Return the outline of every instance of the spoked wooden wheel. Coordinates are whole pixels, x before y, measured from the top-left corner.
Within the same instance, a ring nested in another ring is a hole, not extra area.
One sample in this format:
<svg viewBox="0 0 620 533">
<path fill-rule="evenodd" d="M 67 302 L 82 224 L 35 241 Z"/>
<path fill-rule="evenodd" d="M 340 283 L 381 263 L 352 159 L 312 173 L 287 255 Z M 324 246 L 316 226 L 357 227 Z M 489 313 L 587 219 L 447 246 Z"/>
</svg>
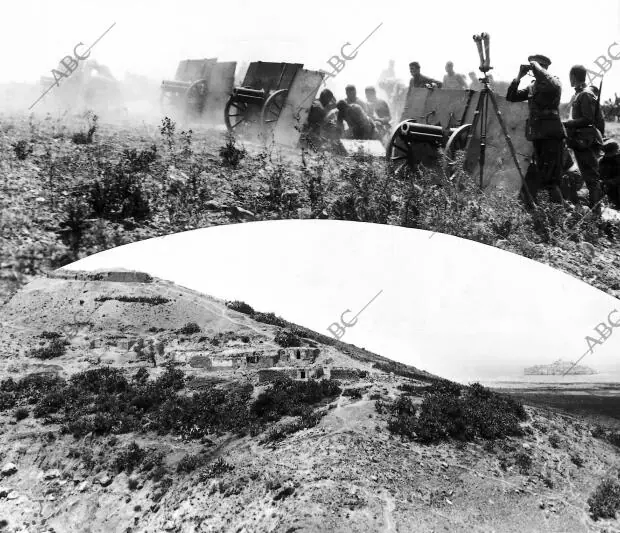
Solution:
<svg viewBox="0 0 620 533">
<path fill-rule="evenodd" d="M 413 165 L 415 157 L 413 143 L 406 138 L 402 133 L 402 127 L 404 123 L 415 122 L 409 119 L 398 124 L 395 128 L 391 136 L 387 146 L 386 155 L 388 162 L 393 163 L 398 171 L 407 165 Z"/>
<path fill-rule="evenodd" d="M 394 165 L 396 172 L 401 171 L 406 165 L 415 170 L 420 164 L 427 166 L 436 165 L 438 152 L 436 143 L 417 139 L 408 133 L 409 125 L 417 124 L 415 120 L 411 119 L 407 119 L 396 126 L 393 132 L 387 147 L 386 154 L 387 160 Z"/>
<path fill-rule="evenodd" d="M 232 132 L 238 133 L 248 127 L 255 122 L 254 113 L 250 105 L 245 102 L 238 99 L 233 94 L 229 99 L 225 107 L 224 114 L 224 118 L 226 126 L 229 132 L 234 133 Z"/>
<path fill-rule="evenodd" d="M 285 104 L 288 93 L 288 89 L 282 89 L 272 93 L 267 99 L 264 104 L 261 113 L 261 125 L 263 132 L 270 133 L 274 128 Z"/>
<path fill-rule="evenodd" d="M 448 140 L 444 149 L 443 168 L 446 176 L 451 180 L 455 174 L 459 155 L 461 153 L 466 149 L 471 130 L 471 124 L 465 124 L 453 130 Z"/>
<path fill-rule="evenodd" d="M 194 82 L 189 88 L 186 95 L 185 109 L 188 116 L 199 116 L 202 114 L 207 95 L 207 80 L 202 79 Z"/>
</svg>

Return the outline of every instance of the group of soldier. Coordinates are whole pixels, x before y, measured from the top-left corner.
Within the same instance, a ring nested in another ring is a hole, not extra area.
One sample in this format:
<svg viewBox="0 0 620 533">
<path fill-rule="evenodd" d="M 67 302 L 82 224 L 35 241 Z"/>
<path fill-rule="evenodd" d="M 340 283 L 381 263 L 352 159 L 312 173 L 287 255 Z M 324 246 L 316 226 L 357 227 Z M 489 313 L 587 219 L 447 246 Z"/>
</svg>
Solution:
<svg viewBox="0 0 620 533">
<path fill-rule="evenodd" d="M 346 98 L 338 101 L 331 90 L 326 89 L 321 92 L 318 99 L 314 101 L 311 107 L 308 120 L 308 139 L 314 144 L 320 144 L 325 141 L 347 138 L 366 140 L 385 140 L 390 130 L 392 117 L 388 103 L 379 97 L 374 86 L 368 86 L 365 90 L 366 101 L 359 99 L 355 85 L 349 85 L 345 88 Z M 480 90 L 481 85 L 474 72 L 469 73 L 470 84 L 464 75 L 456 73 L 452 62 L 448 61 L 445 67 L 446 73 L 442 82 L 423 75 L 419 63 L 414 61 L 409 64 L 411 76 L 409 91 L 413 88 L 422 88 L 469 89 Z M 394 79 L 394 61 L 391 60 L 388 69 L 381 74 L 379 84 L 386 80 Z M 409 100 L 403 95 L 391 94 L 391 100 Z M 407 115 L 406 105 L 401 118 Z"/>
<path fill-rule="evenodd" d="M 366 102 L 357 96 L 357 88 L 353 85 L 348 85 L 345 89 L 346 98 L 337 101 L 331 89 L 324 89 L 320 94 L 318 99 L 311 106 L 308 119 L 308 136 L 312 143 L 319 143 L 323 140 L 331 141 L 343 138 L 366 140 L 381 139 L 389 132 L 391 117 L 390 109 L 386 101 L 377 97 L 376 90 L 373 86 L 365 87 Z"/>
<path fill-rule="evenodd" d="M 511 102 L 528 102 L 529 116 L 526 125 L 526 138 L 533 143 L 533 155 L 522 184 L 521 197 L 527 208 L 534 206 L 539 190 L 548 189 L 551 201 L 562 203 L 568 207 L 579 204 L 578 193 L 585 181 L 589 194 L 590 209 L 600 212 L 605 193 L 613 206 L 620 209 L 620 146 L 614 139 L 603 139 L 605 124 L 596 88 L 586 83 L 587 69 L 581 65 L 572 66 L 569 74 L 571 85 L 575 91 L 568 106 L 569 118 L 563 119 L 560 112 L 561 84 L 559 78 L 549 73 L 550 59 L 542 54 L 528 57 L 529 64 L 521 65 L 518 75 L 507 87 L 506 99 Z M 308 137 L 311 142 L 318 143 L 346 138 L 369 140 L 373 139 L 384 140 L 389 133 L 392 116 L 387 101 L 377 97 L 375 86 L 365 88 L 366 101 L 359 99 L 355 85 L 347 85 L 345 99 L 337 100 L 331 90 L 325 88 L 311 107 L 308 122 Z M 419 62 L 414 61 L 409 64 L 411 76 L 409 92 L 415 88 L 471 89 L 480 91 L 480 82 L 472 71 L 469 84 L 464 75 L 456 73 L 452 61 L 446 64 L 446 74 L 441 81 L 422 75 Z M 527 88 L 519 89 L 520 82 L 529 72 L 535 78 Z M 380 79 L 393 77 L 393 61 Z M 406 105 L 401 117 L 408 118 Z M 495 91 L 499 90 L 499 84 L 494 84 Z"/>
<path fill-rule="evenodd" d="M 601 203 L 605 193 L 614 207 L 620 208 L 620 156 L 618 143 L 612 139 L 603 139 L 605 124 L 599 101 L 597 88 L 589 85 L 586 81 L 587 69 L 582 65 L 574 65 L 569 72 L 570 82 L 575 91 L 568 106 L 569 117 L 563 119 L 560 112 L 561 84 L 559 78 L 548 72 L 552 60 L 543 55 L 528 56 L 528 64 L 522 65 L 517 76 L 508 87 L 506 99 L 511 102 L 528 101 L 529 115 L 526 125 L 526 138 L 533 143 L 532 161 L 527 170 L 521 190 L 521 196 L 526 206 L 531 208 L 540 189 L 548 190 L 551 201 L 564 204 L 568 207 L 579 204 L 578 193 L 584 182 L 588 190 L 590 209 L 601 212 Z M 519 89 L 520 82 L 530 71 L 535 78 L 525 89 Z"/>
</svg>

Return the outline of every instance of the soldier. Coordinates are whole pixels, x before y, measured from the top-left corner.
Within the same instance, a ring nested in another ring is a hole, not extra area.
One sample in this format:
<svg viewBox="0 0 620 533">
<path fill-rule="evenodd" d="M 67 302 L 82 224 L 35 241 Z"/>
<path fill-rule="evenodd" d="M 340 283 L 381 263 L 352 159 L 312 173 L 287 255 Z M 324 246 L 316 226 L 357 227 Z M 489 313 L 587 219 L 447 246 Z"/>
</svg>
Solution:
<svg viewBox="0 0 620 533">
<path fill-rule="evenodd" d="M 586 82 L 586 68 L 581 65 L 574 65 L 569 72 L 571 85 L 575 89 L 575 94 L 570 111 L 572 117 L 564 122 L 568 135 L 567 144 L 572 148 L 583 179 L 589 191 L 589 203 L 591 208 L 595 208 L 600 211 L 600 201 L 602 197 L 599 169 L 599 160 L 602 155 L 603 139 L 599 129 L 603 120 L 597 98 Z"/>
<path fill-rule="evenodd" d="M 349 104 L 354 104 L 358 105 L 362 108 L 365 113 L 368 113 L 368 107 L 366 103 L 357 97 L 356 88 L 354 85 L 348 85 L 345 87 L 346 97 L 346 102 Z"/>
<path fill-rule="evenodd" d="M 311 146 L 316 147 L 321 145 L 325 139 L 332 139 L 337 136 L 335 133 L 335 128 L 330 129 L 327 121 L 327 117 L 330 111 L 336 107 L 336 101 L 332 91 L 328 89 L 324 89 L 320 94 L 318 99 L 314 100 L 309 111 L 307 122 L 304 128 L 304 138 Z"/>
<path fill-rule="evenodd" d="M 604 190 L 614 208 L 620 210 L 620 148 L 618 142 L 612 139 L 609 139 L 604 142 L 604 155 L 600 162 L 600 174 Z"/>
<path fill-rule="evenodd" d="M 549 189 L 551 201 L 562 203 L 563 199 L 560 188 L 563 166 L 563 140 L 566 136 L 559 112 L 561 93 L 561 84 L 558 78 L 546 72 L 552 61 L 544 55 L 528 56 L 529 65 L 521 65 L 518 75 L 508 87 L 506 99 L 511 102 L 529 101 L 529 117 L 526 123 L 526 138 L 533 143 L 533 157 L 525 177 L 525 183 L 521 190 L 521 198 L 529 209 L 535 200 L 539 189 L 544 188 Z M 536 79 L 525 89 L 518 90 L 520 81 L 531 70 Z"/>
<path fill-rule="evenodd" d="M 409 63 L 411 76 L 405 104 L 401 117 L 401 121 L 411 117 L 408 116 L 408 106 L 413 88 L 441 88 L 443 83 L 425 76 L 421 74 L 421 69 L 420 64 L 416 61 Z"/>
<path fill-rule="evenodd" d="M 454 66 L 452 61 L 448 61 L 445 66 L 446 74 L 443 79 L 443 89 L 468 89 L 468 85 L 466 81 L 465 76 L 461 74 L 455 73 Z"/>
<path fill-rule="evenodd" d="M 367 100 L 369 113 L 377 119 L 381 124 L 389 126 L 391 119 L 391 115 L 387 101 L 377 98 L 376 91 L 373 85 L 365 88 L 365 95 Z"/>
<path fill-rule="evenodd" d="M 367 140 L 376 139 L 376 130 L 374 122 L 368 116 L 359 104 L 348 104 L 345 100 L 341 100 L 337 103 L 338 115 L 337 119 L 340 132 L 344 134 L 344 121 L 349 127 L 348 134 L 344 136 L 353 139 Z"/>
<path fill-rule="evenodd" d="M 425 87 L 430 88 L 442 88 L 442 83 L 437 80 L 427 77 L 421 74 L 421 68 L 418 62 L 414 61 L 409 64 L 411 76 L 412 76 L 411 81 L 410 79 L 409 89 L 414 88 L 421 88 Z"/>
</svg>

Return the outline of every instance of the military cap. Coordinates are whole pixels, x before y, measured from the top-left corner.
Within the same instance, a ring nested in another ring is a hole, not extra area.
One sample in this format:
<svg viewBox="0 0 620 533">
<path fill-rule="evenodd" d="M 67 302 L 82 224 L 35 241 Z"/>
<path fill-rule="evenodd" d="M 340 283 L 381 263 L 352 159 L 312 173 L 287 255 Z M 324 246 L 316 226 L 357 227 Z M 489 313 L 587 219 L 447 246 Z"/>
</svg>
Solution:
<svg viewBox="0 0 620 533">
<path fill-rule="evenodd" d="M 347 92 L 351 90 L 356 90 L 356 89 L 355 85 L 349 84 L 345 87 L 345 91 Z"/>
<path fill-rule="evenodd" d="M 546 64 L 547 66 L 551 65 L 551 61 L 547 56 L 540 54 L 536 54 L 528 57 L 528 61 L 536 61 L 542 65 L 542 64 Z"/>
<path fill-rule="evenodd" d="M 369 92 L 373 93 L 377 91 L 376 90 L 374 86 L 368 86 L 365 88 L 365 92 Z"/>
<path fill-rule="evenodd" d="M 419 62 L 415 61 L 414 61 L 410 63 L 409 62 L 409 67 L 413 67 L 420 68 L 420 66 Z"/>
</svg>

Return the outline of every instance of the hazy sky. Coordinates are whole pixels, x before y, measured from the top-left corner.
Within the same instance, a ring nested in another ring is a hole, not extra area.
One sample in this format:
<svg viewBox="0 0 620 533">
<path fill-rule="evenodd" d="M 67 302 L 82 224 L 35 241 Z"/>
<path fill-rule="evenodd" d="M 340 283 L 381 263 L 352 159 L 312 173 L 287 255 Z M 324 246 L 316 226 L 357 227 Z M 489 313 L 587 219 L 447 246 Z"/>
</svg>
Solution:
<svg viewBox="0 0 620 533">
<path fill-rule="evenodd" d="M 418 59 L 426 74 L 435 77 L 443 76 L 445 61 L 453 60 L 457 70 L 465 73 L 477 69 L 479 61 L 472 35 L 484 31 L 491 33 L 491 59 L 496 79 L 511 79 L 530 53 L 544 53 L 552 58 L 552 71 L 560 74 L 564 86 L 563 99 L 567 101 L 571 94 L 567 73 L 573 63 L 582 63 L 594 69 L 594 60 L 616 40 L 620 41 L 619 0 L 593 0 L 587 3 L 523 0 L 515 5 L 494 1 L 452 1 L 418 2 L 410 0 L 339 2 L 320 0 L 314 2 L 229 0 L 222 2 L 183 0 L 171 1 L 145 0 L 0 0 L 0 46 L 4 54 L 0 81 L 37 81 L 41 75 L 51 75 L 50 70 L 81 41 L 89 45 L 115 21 L 115 26 L 94 49 L 92 58 L 109 66 L 119 79 L 128 71 L 161 79 L 173 77 L 178 61 L 185 58 L 218 57 L 222 60 L 253 60 L 303 62 L 309 69 L 328 69 L 327 60 L 347 42 L 357 46 L 378 24 L 384 23 L 334 81 L 338 90 L 351 81 L 361 86 L 374 82 L 391 57 L 396 60 L 397 74 L 408 80 L 407 63 Z M 604 89 L 604 98 L 620 88 L 620 66 L 616 61 L 609 72 Z M 620 45 L 611 51 L 620 52 Z"/>
</svg>

